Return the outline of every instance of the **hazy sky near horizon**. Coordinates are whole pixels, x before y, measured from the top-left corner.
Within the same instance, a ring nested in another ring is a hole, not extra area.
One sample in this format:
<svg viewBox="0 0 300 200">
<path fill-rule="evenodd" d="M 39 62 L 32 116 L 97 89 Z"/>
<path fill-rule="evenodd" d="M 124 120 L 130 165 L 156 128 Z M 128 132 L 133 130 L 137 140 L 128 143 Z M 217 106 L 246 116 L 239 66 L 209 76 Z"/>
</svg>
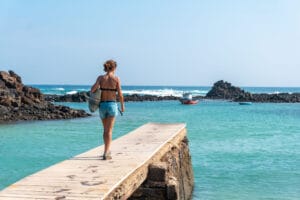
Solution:
<svg viewBox="0 0 300 200">
<path fill-rule="evenodd" d="M 153 0 L 149 1 L 127 0 L 96 1 L 72 0 L 0 0 L 0 70 L 12 69 L 21 76 L 26 84 L 92 84 L 98 75 L 103 73 L 102 66 L 103 62 L 108 59 L 115 59 L 118 64 L 117 74 L 121 79 L 123 85 L 179 85 L 210 86 L 216 81 L 221 79 L 231 82 L 235 85 L 246 86 L 300 86 L 300 0 L 209 0 L 167 1 Z"/>
</svg>

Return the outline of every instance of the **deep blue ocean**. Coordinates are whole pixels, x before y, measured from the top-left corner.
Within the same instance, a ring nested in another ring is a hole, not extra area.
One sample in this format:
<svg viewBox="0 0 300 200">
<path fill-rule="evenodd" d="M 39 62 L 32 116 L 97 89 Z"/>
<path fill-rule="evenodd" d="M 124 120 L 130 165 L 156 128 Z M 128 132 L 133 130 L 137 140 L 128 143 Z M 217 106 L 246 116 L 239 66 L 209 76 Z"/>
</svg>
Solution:
<svg viewBox="0 0 300 200">
<path fill-rule="evenodd" d="M 193 199 L 212 199 L 216 200 L 247 199 L 300 199 L 300 104 L 274 103 L 257 103 L 247 106 L 243 106 L 233 102 L 205 100 L 196 105 L 190 106 L 183 105 L 178 101 L 140 102 L 126 102 L 126 111 L 123 116 L 118 116 L 116 122 L 113 134 L 113 138 L 119 137 L 148 122 L 183 122 L 187 124 L 188 135 L 195 179 L 195 185 Z M 0 190 L 22 178 L 46 167 L 102 144 L 101 134 L 102 130 L 98 114 L 94 113 L 92 117 L 68 120 L 23 122 L 5 125 L 0 125 Z M 123 86 L 123 94 L 147 94 L 180 96 L 184 92 L 191 92 L 195 95 L 205 95 L 211 87 L 141 86 Z M 44 93 L 57 94 L 69 94 L 88 90 L 91 86 L 35 85 Z M 256 93 L 300 92 L 300 88 L 257 88 L 246 87 L 245 90 Z M 87 103 L 59 103 L 75 108 L 87 110 Z"/>
</svg>

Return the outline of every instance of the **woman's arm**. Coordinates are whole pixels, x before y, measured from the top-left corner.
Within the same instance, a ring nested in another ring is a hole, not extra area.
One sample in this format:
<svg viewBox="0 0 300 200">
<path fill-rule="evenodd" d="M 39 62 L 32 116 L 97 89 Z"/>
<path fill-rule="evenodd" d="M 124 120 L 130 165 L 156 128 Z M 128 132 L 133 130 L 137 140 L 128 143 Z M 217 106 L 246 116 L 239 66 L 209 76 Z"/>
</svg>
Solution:
<svg viewBox="0 0 300 200">
<path fill-rule="evenodd" d="M 121 87 L 120 79 L 118 77 L 117 80 L 117 90 L 119 98 L 119 99 L 121 106 L 121 111 L 124 112 L 125 111 L 124 100 L 122 92 Z"/>
<path fill-rule="evenodd" d="M 101 76 L 99 76 L 96 81 L 95 83 L 91 88 L 91 92 L 94 93 L 100 86 L 100 80 Z"/>
</svg>

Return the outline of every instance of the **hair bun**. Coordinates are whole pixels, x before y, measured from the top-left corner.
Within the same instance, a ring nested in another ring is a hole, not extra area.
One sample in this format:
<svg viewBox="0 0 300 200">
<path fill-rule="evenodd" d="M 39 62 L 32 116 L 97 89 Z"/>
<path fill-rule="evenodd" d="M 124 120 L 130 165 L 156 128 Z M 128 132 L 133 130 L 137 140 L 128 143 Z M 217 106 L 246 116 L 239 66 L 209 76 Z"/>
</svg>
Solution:
<svg viewBox="0 0 300 200">
<path fill-rule="evenodd" d="M 104 68 L 104 71 L 107 72 L 114 70 L 115 70 L 116 66 L 117 68 L 117 63 L 113 60 L 108 60 L 103 64 Z"/>
</svg>

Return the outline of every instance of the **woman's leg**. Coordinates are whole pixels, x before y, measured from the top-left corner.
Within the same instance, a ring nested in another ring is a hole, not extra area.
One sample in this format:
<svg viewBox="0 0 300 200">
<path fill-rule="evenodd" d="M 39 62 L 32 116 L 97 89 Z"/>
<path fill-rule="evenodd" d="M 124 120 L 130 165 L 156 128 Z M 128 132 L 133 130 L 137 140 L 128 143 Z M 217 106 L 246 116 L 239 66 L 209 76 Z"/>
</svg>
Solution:
<svg viewBox="0 0 300 200">
<path fill-rule="evenodd" d="M 103 128 L 104 128 L 103 133 L 103 138 L 105 146 L 104 150 L 104 154 L 108 153 L 109 152 L 112 139 L 112 132 L 115 120 L 115 117 L 108 117 L 103 119 L 102 118 Z"/>
</svg>

